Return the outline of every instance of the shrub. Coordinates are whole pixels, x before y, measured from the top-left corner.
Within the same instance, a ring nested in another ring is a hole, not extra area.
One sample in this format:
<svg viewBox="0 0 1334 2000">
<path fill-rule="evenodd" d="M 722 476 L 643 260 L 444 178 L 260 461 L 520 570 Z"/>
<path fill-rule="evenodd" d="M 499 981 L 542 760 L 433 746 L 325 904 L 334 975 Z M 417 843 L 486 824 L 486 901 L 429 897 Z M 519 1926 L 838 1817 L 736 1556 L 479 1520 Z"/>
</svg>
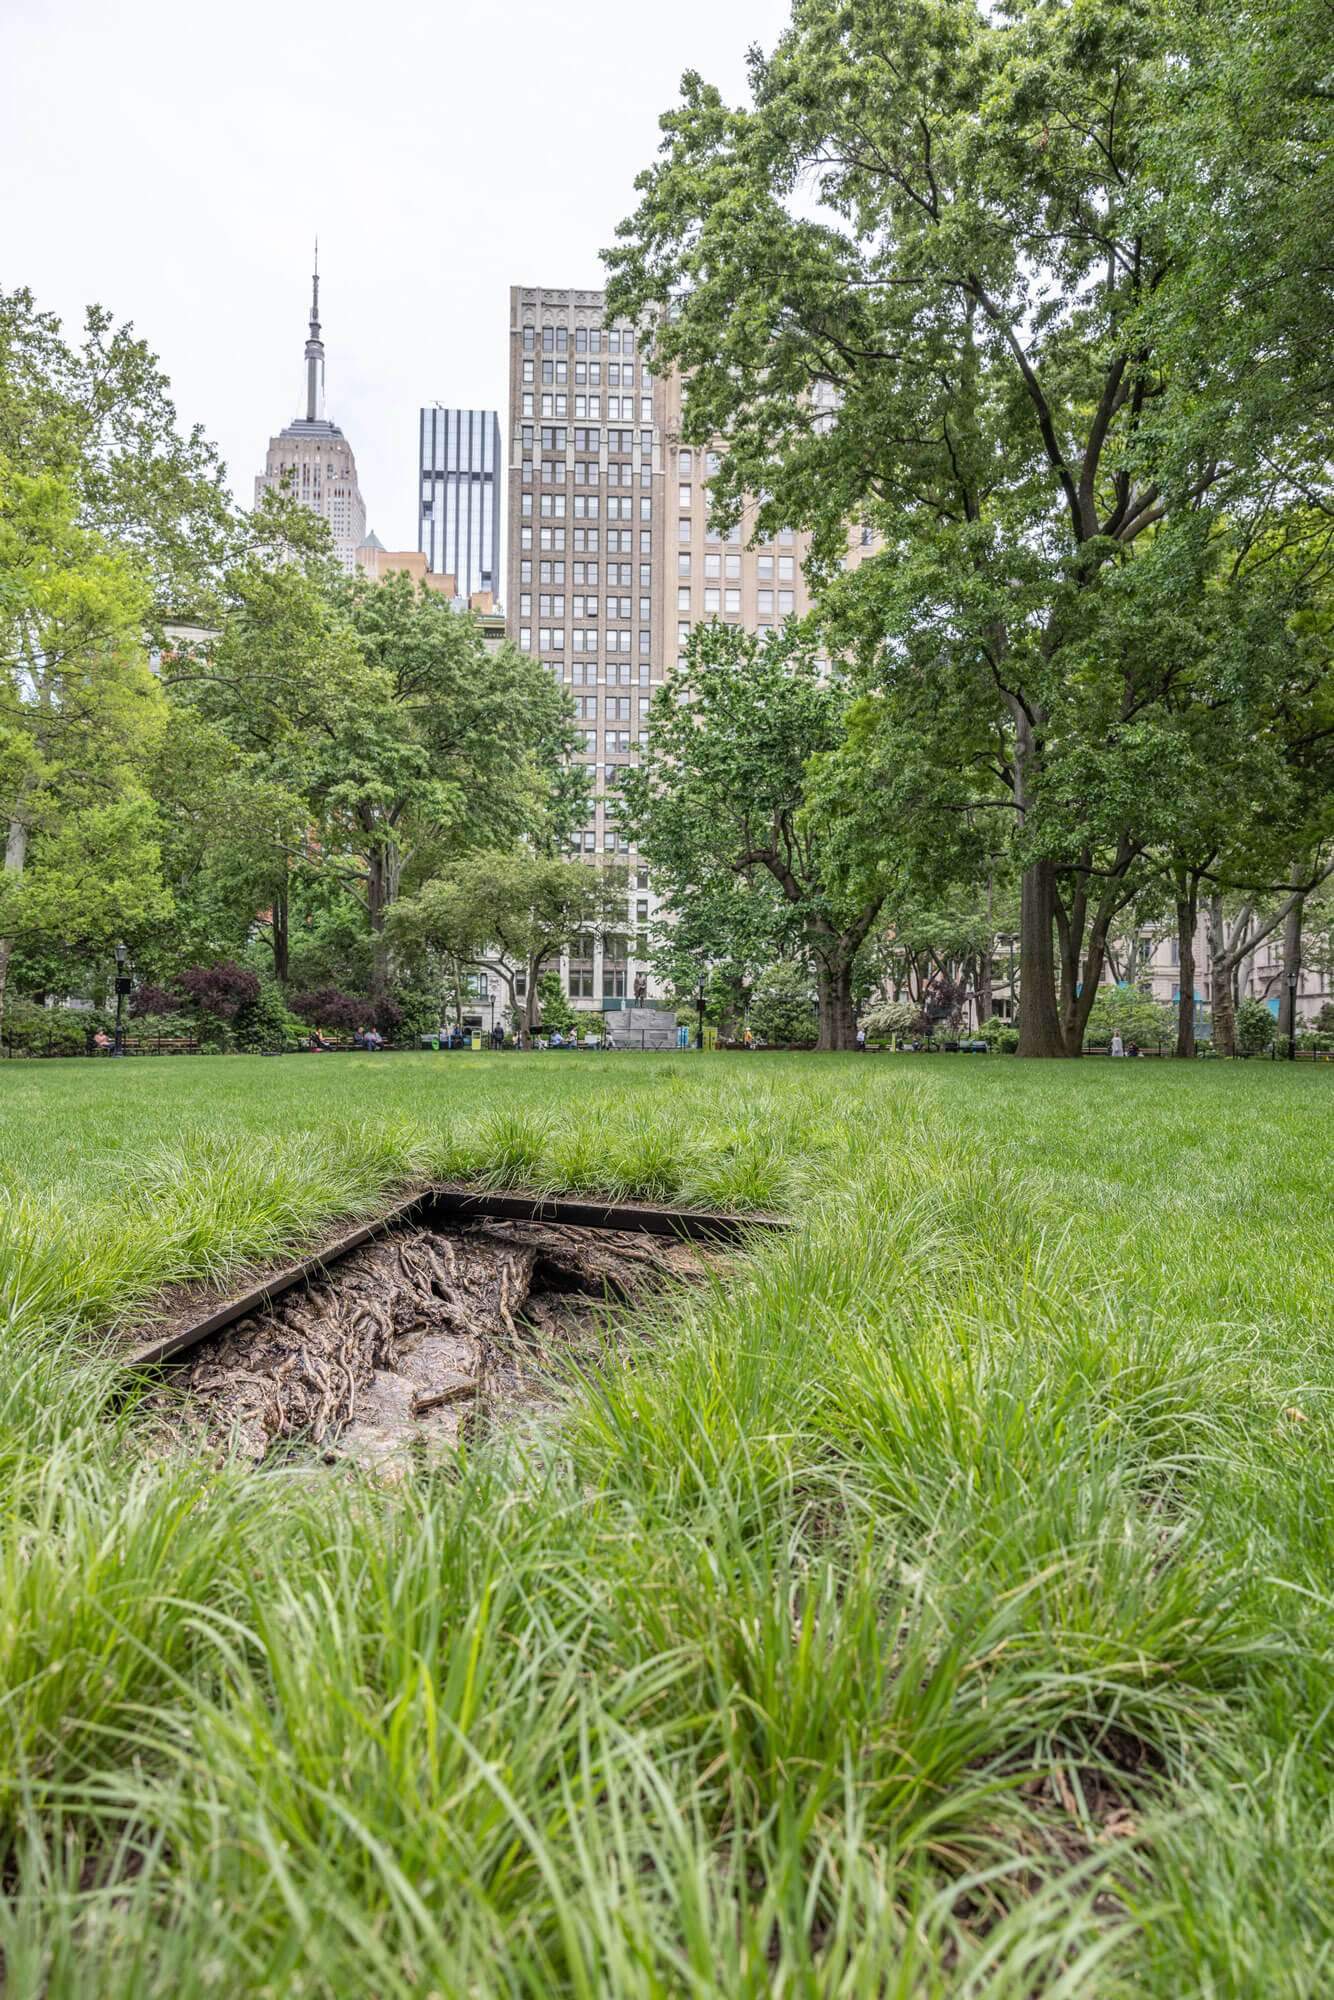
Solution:
<svg viewBox="0 0 1334 2000">
<path fill-rule="evenodd" d="M 1238 1054 L 1247 1055 L 1260 1054 L 1269 1048 L 1275 1037 L 1276 1025 L 1274 1017 L 1267 1006 L 1252 998 L 1247 998 L 1238 1005 L 1236 1016 L 1236 1046 Z"/>
<path fill-rule="evenodd" d="M 102 1013 L 62 1008 L 47 1008 L 30 1002 L 14 1001 L 7 1006 L 4 1017 L 5 1040 L 18 1052 L 45 1055 L 78 1055 L 87 1052 L 90 1036 L 100 1028 L 110 1032 L 109 1018 Z"/>
<path fill-rule="evenodd" d="M 1324 1002 L 1316 1014 L 1313 1026 L 1315 1032 L 1322 1035 L 1334 1037 L 1334 1000 Z"/>
<path fill-rule="evenodd" d="M 1125 986 L 1101 987 L 1092 1003 L 1085 1034 L 1086 1044 L 1106 1046 L 1115 1034 L 1120 1033 L 1124 1042 L 1135 1041 L 1143 1046 L 1170 1042 L 1175 1037 L 1175 1013 L 1171 1007 L 1156 1002 L 1141 989 Z"/>
<path fill-rule="evenodd" d="M 165 1017 L 175 1014 L 179 1007 L 179 997 L 164 986 L 153 984 L 143 984 L 136 988 L 130 999 L 129 1008 L 131 1015 L 137 1018 L 142 1016 Z"/>
<path fill-rule="evenodd" d="M 331 986 L 299 994 L 290 1001 L 290 1011 L 311 1026 L 340 1033 L 350 1033 L 369 1024 L 374 1017 L 375 1005 L 368 997 L 351 995 Z"/>
<path fill-rule="evenodd" d="M 302 1034 L 302 1023 L 289 1011 L 282 988 L 273 981 L 262 982 L 255 1001 L 244 1003 L 238 1008 L 234 1023 L 236 1045 L 243 1050 L 260 1050 L 278 1047 Z"/>
<path fill-rule="evenodd" d="M 977 1028 L 975 1039 L 985 1040 L 993 1052 L 1013 1053 L 1017 1051 L 1019 1044 L 1019 1030 L 1016 1023 L 1007 1021 L 996 1015 L 992 1015 Z"/>
<path fill-rule="evenodd" d="M 870 1039 L 888 1039 L 892 1036 L 906 1036 L 920 1030 L 923 1024 L 920 1010 L 915 1004 L 905 1001 L 889 1001 L 879 1003 L 864 1010 L 860 1017 L 860 1024 Z"/>
<path fill-rule="evenodd" d="M 540 1026 L 543 1032 L 567 1032 L 574 1024 L 574 1013 L 562 988 L 558 973 L 551 972 L 543 975 L 538 981 L 538 1009 Z"/>
<path fill-rule="evenodd" d="M 818 1024 L 814 1008 L 814 993 L 808 968 L 798 963 L 782 961 L 765 972 L 756 984 L 750 1007 L 749 1022 L 753 1035 L 767 1043 L 809 1047 L 815 1044 L 818 1034 Z"/>
<path fill-rule="evenodd" d="M 217 1022 L 229 1022 L 241 1006 L 257 1002 L 260 992 L 260 980 L 256 973 L 231 961 L 220 961 L 212 965 L 191 967 L 179 976 L 178 988 L 199 1012 Z"/>
</svg>

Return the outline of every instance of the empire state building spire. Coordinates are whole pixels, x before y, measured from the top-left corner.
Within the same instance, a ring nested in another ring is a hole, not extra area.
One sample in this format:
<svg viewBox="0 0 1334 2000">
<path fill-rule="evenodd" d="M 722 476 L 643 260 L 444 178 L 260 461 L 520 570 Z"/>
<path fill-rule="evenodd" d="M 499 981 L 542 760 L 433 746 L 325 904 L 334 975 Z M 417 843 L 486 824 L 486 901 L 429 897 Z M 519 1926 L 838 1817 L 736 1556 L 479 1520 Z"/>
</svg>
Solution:
<svg viewBox="0 0 1334 2000">
<path fill-rule="evenodd" d="M 320 395 L 323 384 L 324 348 L 320 335 L 319 305 L 318 240 L 316 238 L 311 309 L 309 324 L 309 334 L 305 348 L 307 383 L 306 420 L 313 423 L 318 418 Z"/>
</svg>

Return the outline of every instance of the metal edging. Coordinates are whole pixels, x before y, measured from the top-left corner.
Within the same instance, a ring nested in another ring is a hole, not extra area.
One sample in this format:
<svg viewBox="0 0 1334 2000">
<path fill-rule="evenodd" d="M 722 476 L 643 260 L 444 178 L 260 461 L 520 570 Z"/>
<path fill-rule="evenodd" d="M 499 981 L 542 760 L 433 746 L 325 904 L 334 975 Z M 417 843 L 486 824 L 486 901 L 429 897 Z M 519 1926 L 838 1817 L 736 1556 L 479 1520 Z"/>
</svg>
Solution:
<svg viewBox="0 0 1334 2000">
<path fill-rule="evenodd" d="M 423 1219 L 442 1224 L 482 1221 L 529 1221 L 600 1230 L 675 1237 L 679 1240 L 736 1242 L 752 1229 L 781 1230 L 790 1226 L 785 1219 L 766 1214 L 743 1215 L 657 1208 L 507 1192 L 488 1192 L 438 1185 L 426 1189 L 304 1259 L 275 1271 L 244 1293 L 224 1301 L 199 1320 L 135 1347 L 124 1360 L 128 1368 L 148 1367 L 185 1353 L 213 1334 L 266 1307 L 290 1291 L 322 1277 L 328 1268 L 362 1246 L 408 1221 Z"/>
</svg>

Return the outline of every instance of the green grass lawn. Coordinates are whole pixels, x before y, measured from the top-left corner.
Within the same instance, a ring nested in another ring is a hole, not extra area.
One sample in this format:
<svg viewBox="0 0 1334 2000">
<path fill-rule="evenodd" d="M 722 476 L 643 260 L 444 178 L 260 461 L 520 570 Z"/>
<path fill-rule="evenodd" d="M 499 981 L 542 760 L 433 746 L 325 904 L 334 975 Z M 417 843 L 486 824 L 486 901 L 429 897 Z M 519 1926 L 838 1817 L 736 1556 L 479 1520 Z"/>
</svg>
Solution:
<svg viewBox="0 0 1334 2000">
<path fill-rule="evenodd" d="M 4 1996 L 453 1996 L 1019 1995 L 1312 1996 L 1334 1990 L 1334 1472 L 1331 1455 L 1334 1072 L 1264 1063 L 1022 1065 L 1008 1058 L 546 1055 L 141 1060 L 0 1065 L 0 1491 L 0 1663 Z M 152 1457 L 102 1338 L 165 1282 L 238 1270 L 432 1176 L 789 1212 L 797 1227 L 759 1242 L 715 1288 L 653 1313 L 628 1360 L 571 1392 L 559 1422 L 392 1489 L 283 1467 L 256 1474 Z"/>
</svg>

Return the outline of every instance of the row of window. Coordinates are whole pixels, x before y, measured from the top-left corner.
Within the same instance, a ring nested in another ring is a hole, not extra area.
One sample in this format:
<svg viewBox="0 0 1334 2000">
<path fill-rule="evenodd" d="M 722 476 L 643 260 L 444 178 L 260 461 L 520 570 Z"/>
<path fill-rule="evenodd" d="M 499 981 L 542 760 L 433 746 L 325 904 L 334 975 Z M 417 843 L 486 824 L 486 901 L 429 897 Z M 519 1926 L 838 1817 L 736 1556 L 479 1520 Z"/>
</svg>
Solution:
<svg viewBox="0 0 1334 2000">
<path fill-rule="evenodd" d="M 606 686 L 629 685 L 636 680 L 641 687 L 648 687 L 651 683 L 650 665 L 642 660 L 634 668 L 626 661 L 608 661 L 601 673 L 595 661 L 575 661 L 570 668 L 570 685 L 582 687 L 596 687 L 601 677 Z M 546 665 L 556 681 L 563 681 L 565 674 L 565 663 L 561 661 L 545 661 Z"/>
<path fill-rule="evenodd" d="M 544 584 L 564 585 L 566 579 L 567 564 L 562 560 L 544 560 L 539 563 L 539 581 Z M 605 566 L 605 581 L 608 586 L 617 585 L 630 586 L 634 580 L 634 564 L 609 562 Z M 599 581 L 599 565 L 597 561 L 575 561 L 571 566 L 573 583 L 597 585 Z M 520 584 L 532 583 L 533 564 L 530 557 L 520 561 Z M 647 590 L 651 585 L 651 563 L 641 563 L 638 570 L 640 587 Z"/>
<path fill-rule="evenodd" d="M 610 421 L 630 423 L 637 418 L 641 424 L 651 425 L 653 420 L 652 398 L 644 395 L 638 399 L 630 395 L 616 396 L 610 395 L 604 400 L 600 394 L 575 394 L 571 411 L 569 397 L 563 392 L 542 392 L 539 405 L 534 392 L 525 390 L 521 396 L 521 417 L 528 420 L 536 417 L 562 419 L 573 415 L 575 419 L 599 420 L 605 415 Z"/>
<path fill-rule="evenodd" d="M 652 487 L 652 466 L 645 462 L 637 468 L 629 462 L 612 462 L 600 468 L 599 462 L 575 460 L 572 465 L 575 485 L 598 486 L 604 484 L 609 487 L 638 485 L 646 489 Z M 570 462 L 562 459 L 541 461 L 541 480 L 544 485 L 566 485 L 571 477 Z M 534 460 L 525 457 L 520 466 L 521 484 L 531 485 L 534 478 Z"/>
<path fill-rule="evenodd" d="M 600 495 L 576 493 L 571 506 L 567 507 L 568 496 L 563 492 L 543 493 L 540 497 L 540 516 L 551 519 L 566 519 L 567 513 L 577 519 L 598 519 L 601 512 Z M 635 518 L 635 502 L 628 496 L 608 495 L 606 501 L 606 518 L 610 520 L 629 520 Z M 638 503 L 638 519 L 648 522 L 652 520 L 652 500 L 644 495 Z M 525 491 L 520 497 L 520 509 L 522 518 L 531 518 L 533 513 L 533 494 Z"/>
<path fill-rule="evenodd" d="M 603 756 L 621 755 L 629 756 L 632 745 L 632 733 L 628 730 L 606 730 L 604 734 Z M 595 759 L 598 755 L 598 733 L 594 728 L 583 732 L 582 754 Z M 640 730 L 634 738 L 635 744 L 639 749 L 647 748 L 648 730 Z M 606 774 L 609 781 L 613 781 L 616 775 L 616 766 L 608 766 Z"/>
<path fill-rule="evenodd" d="M 631 631 L 600 630 L 596 628 L 574 627 L 572 632 L 570 650 L 577 654 L 587 653 L 628 654 L 637 650 L 642 657 L 651 653 L 651 633 L 647 628 L 639 631 L 637 645 Z M 566 631 L 559 627 L 537 627 L 537 649 L 544 654 L 550 652 L 560 653 L 566 651 Z M 520 626 L 519 631 L 519 647 L 525 651 L 532 651 L 532 626 Z"/>
<path fill-rule="evenodd" d="M 723 612 L 739 616 L 742 608 L 740 587 L 706 586 L 703 591 L 703 611 L 706 616 Z M 757 617 L 774 616 L 776 595 L 778 615 L 785 616 L 795 611 L 795 592 L 790 589 L 775 591 L 762 588 L 756 592 Z M 688 585 L 678 588 L 677 608 L 679 612 L 691 612 L 692 594 Z"/>
<path fill-rule="evenodd" d="M 634 355 L 636 350 L 633 331 L 628 328 L 603 328 L 580 326 L 575 329 L 572 343 L 568 324 L 549 323 L 541 328 L 540 348 L 543 353 L 567 353 L 572 345 L 578 354 L 619 354 Z M 522 329 L 522 346 L 525 353 L 535 352 L 539 344 L 535 322 L 526 322 Z"/>
<path fill-rule="evenodd" d="M 609 387 L 632 389 L 635 385 L 636 368 L 633 360 L 622 363 L 608 362 L 606 366 L 606 381 Z M 544 359 L 541 364 L 541 381 L 544 386 L 567 385 L 569 380 L 569 364 L 567 359 Z M 603 363 L 576 361 L 574 379 L 577 386 L 600 386 L 603 380 Z M 524 385 L 536 382 L 536 361 L 526 358 L 521 366 Z M 652 378 L 646 365 L 643 371 L 643 382 L 646 387 Z"/>
<path fill-rule="evenodd" d="M 603 545 L 609 554 L 631 554 L 634 547 L 633 530 L 608 528 Z M 573 531 L 572 547 L 576 553 L 586 552 L 596 554 L 599 549 L 599 528 L 576 527 Z M 538 545 L 542 550 L 564 551 L 566 547 L 566 530 L 562 527 L 542 526 L 539 531 Z M 651 551 L 652 531 L 646 528 L 639 530 L 638 544 L 641 555 L 649 555 Z M 532 526 L 522 526 L 520 532 L 520 548 L 529 551 L 534 546 Z"/>
<path fill-rule="evenodd" d="M 592 596 L 574 595 L 571 600 L 571 615 L 575 620 L 596 619 L 604 615 L 609 620 L 631 620 L 633 600 L 629 597 L 606 596 L 604 614 L 600 609 L 603 600 Z M 546 618 L 563 619 L 566 615 L 564 594 L 540 593 L 538 601 L 538 616 Z M 524 592 L 520 596 L 519 615 L 530 618 L 532 611 L 532 594 Z M 651 599 L 639 598 L 639 620 L 648 621 L 651 616 Z"/>
<path fill-rule="evenodd" d="M 619 696 L 605 695 L 602 703 L 604 720 L 627 722 L 631 720 L 632 700 L 631 696 Z M 597 694 L 574 696 L 574 706 L 577 719 L 597 721 L 599 701 Z M 638 702 L 641 719 L 647 715 L 650 704 L 650 697 L 641 697 Z"/>
<path fill-rule="evenodd" d="M 796 569 L 795 557 L 761 552 L 755 555 L 756 578 L 760 583 L 773 582 L 776 571 L 779 581 L 795 581 Z M 702 557 L 705 581 L 724 577 L 728 580 L 740 580 L 742 573 L 742 559 L 740 554 L 717 554 L 706 552 Z M 692 573 L 692 557 L 690 552 L 678 552 L 677 569 L 679 578 L 689 578 Z"/>
</svg>

